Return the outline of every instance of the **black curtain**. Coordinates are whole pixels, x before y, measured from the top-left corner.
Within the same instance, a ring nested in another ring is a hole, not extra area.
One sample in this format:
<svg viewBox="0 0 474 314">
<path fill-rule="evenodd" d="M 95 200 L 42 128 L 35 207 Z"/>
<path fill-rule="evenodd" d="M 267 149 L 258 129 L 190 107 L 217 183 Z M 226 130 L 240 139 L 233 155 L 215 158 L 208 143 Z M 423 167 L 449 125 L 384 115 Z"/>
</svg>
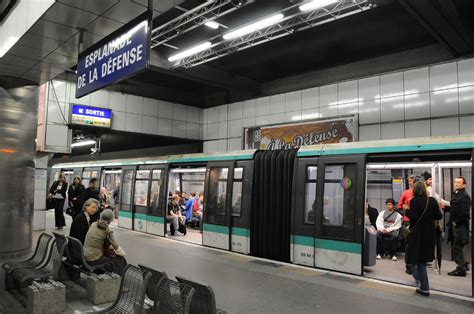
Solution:
<svg viewBox="0 0 474 314">
<path fill-rule="evenodd" d="M 290 262 L 290 234 L 291 212 L 291 201 L 292 189 L 293 169 L 296 151 L 294 150 L 278 150 L 274 151 L 260 151 L 256 152 L 254 160 L 254 173 L 253 192 L 250 225 L 250 245 L 251 255 L 286 262 Z"/>
</svg>

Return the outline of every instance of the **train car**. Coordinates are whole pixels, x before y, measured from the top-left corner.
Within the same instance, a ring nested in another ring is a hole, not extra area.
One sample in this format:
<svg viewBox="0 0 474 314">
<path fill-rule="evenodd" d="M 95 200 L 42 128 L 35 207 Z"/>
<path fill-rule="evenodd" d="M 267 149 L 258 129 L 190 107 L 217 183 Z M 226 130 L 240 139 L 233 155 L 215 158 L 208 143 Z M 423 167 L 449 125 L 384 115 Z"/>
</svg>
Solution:
<svg viewBox="0 0 474 314">
<path fill-rule="evenodd" d="M 472 195 L 472 168 L 474 149 L 474 135 L 375 141 L 305 146 L 297 150 L 277 151 L 244 151 L 210 154 L 198 154 L 56 164 L 52 166 L 51 179 L 60 172 L 83 177 L 84 182 L 96 176 L 104 189 L 119 191 L 117 201 L 119 227 L 160 236 L 169 236 L 166 215 L 168 197 L 172 192 L 204 192 L 204 211 L 202 227 L 176 239 L 264 258 L 357 275 L 367 275 L 397 282 L 384 273 L 384 269 L 364 267 L 364 251 L 366 244 L 365 210 L 368 204 L 382 210 L 388 197 L 397 200 L 407 187 L 407 176 L 413 174 L 419 176 L 424 172 L 431 172 L 433 181 L 432 188 L 439 197 L 449 201 L 452 190 L 452 182 L 457 175 L 467 179 L 466 190 Z M 472 274 L 464 287 L 460 294 L 472 295 Z M 443 219 L 445 229 L 448 217 Z M 386 261 L 377 261 L 378 266 Z M 473 250 L 471 241 L 469 252 Z"/>
</svg>

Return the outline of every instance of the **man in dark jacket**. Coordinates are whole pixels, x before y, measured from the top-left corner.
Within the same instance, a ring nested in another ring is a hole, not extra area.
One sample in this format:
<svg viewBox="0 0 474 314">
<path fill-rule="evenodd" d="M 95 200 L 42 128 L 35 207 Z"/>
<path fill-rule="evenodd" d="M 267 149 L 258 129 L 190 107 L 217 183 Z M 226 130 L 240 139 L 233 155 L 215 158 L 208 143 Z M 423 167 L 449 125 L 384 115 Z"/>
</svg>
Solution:
<svg viewBox="0 0 474 314">
<path fill-rule="evenodd" d="M 469 227 L 471 199 L 465 189 L 466 181 L 464 177 L 457 177 L 454 182 L 454 186 L 455 190 L 452 195 L 451 200 L 449 203 L 450 207 L 450 216 L 449 225 L 452 230 L 453 242 L 452 240 L 453 255 L 457 266 L 456 269 L 447 274 L 451 276 L 459 276 L 466 277 L 467 265 L 463 250 L 464 246 L 468 244 L 469 240 Z"/>
<path fill-rule="evenodd" d="M 84 203 L 84 207 L 82 212 L 76 215 L 72 223 L 69 236 L 78 239 L 83 245 L 85 240 L 87 232 L 88 232 L 90 224 L 92 223 L 91 219 L 94 215 L 98 211 L 99 203 L 96 199 L 90 198 Z"/>
</svg>

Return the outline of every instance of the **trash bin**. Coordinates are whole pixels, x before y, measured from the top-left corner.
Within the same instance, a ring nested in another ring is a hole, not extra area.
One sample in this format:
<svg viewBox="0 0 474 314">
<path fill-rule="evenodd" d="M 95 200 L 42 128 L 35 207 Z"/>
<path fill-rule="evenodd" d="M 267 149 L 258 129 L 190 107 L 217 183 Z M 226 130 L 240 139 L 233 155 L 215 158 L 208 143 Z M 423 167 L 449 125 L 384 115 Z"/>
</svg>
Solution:
<svg viewBox="0 0 474 314">
<path fill-rule="evenodd" d="M 365 240 L 363 254 L 363 265 L 366 266 L 374 266 L 376 263 L 377 241 L 376 229 L 372 226 L 365 226 Z"/>
</svg>

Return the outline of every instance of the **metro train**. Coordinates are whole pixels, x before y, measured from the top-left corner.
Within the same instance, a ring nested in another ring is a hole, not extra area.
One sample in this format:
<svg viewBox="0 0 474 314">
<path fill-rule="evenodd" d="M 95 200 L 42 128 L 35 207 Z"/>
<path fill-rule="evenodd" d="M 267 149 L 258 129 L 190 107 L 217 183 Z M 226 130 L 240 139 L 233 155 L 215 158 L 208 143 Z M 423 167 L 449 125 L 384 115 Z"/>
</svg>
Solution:
<svg viewBox="0 0 474 314">
<path fill-rule="evenodd" d="M 107 190 L 118 190 L 118 227 L 163 237 L 167 235 L 166 211 L 169 194 L 175 191 L 204 192 L 204 211 L 202 227 L 202 245 L 263 258 L 358 275 L 364 275 L 365 211 L 367 199 L 374 207 L 383 207 L 385 198 L 392 197 L 397 200 L 406 187 L 407 175 L 429 171 L 433 174 L 433 189 L 445 199 L 449 200 L 452 189 L 452 179 L 461 174 L 468 180 L 467 189 L 472 196 L 472 169 L 474 150 L 474 135 L 404 139 L 304 146 L 296 150 L 262 151 L 251 150 L 210 154 L 196 154 L 115 160 L 58 163 L 51 166 L 50 183 L 62 171 L 71 183 L 73 176 L 81 176 L 86 187 L 89 179 L 96 176 Z"/>
</svg>

